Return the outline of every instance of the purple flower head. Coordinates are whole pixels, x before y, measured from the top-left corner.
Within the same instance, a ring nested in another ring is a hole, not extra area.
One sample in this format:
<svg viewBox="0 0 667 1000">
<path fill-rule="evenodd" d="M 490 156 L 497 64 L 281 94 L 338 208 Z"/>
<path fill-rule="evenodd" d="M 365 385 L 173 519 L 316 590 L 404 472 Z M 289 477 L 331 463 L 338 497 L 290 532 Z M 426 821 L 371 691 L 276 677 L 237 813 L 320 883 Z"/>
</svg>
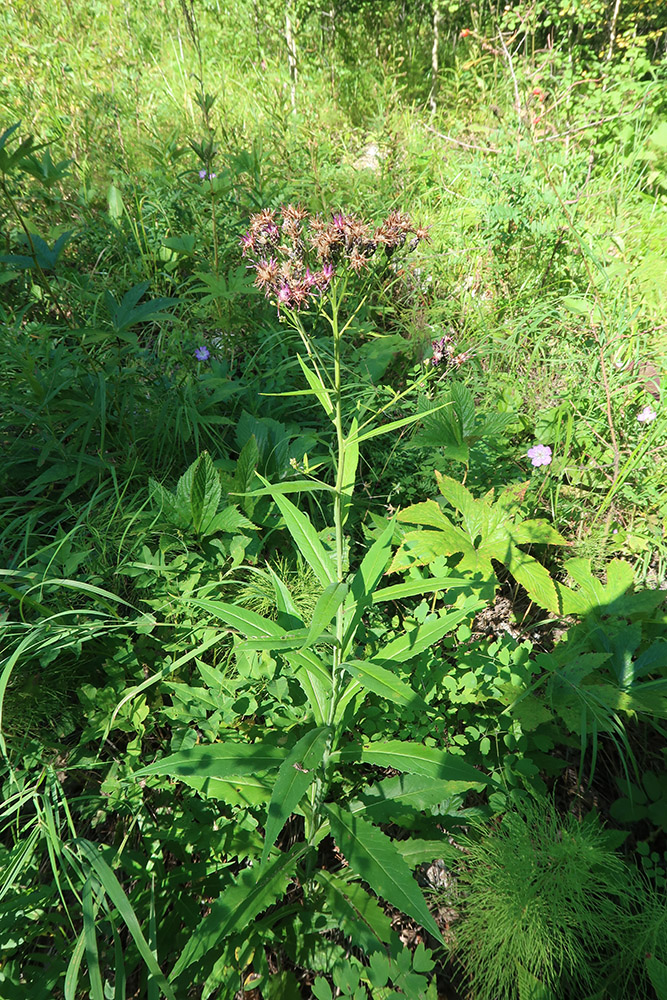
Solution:
<svg viewBox="0 0 667 1000">
<path fill-rule="evenodd" d="M 253 231 L 249 231 L 240 237 L 240 242 L 242 249 L 242 255 L 245 256 L 249 252 L 253 252 L 255 249 L 255 239 Z"/>
<path fill-rule="evenodd" d="M 657 414 L 655 410 L 648 404 L 637 416 L 638 422 L 643 423 L 650 423 L 656 418 Z"/>
<path fill-rule="evenodd" d="M 438 340 L 432 342 L 433 355 L 431 359 L 431 365 L 434 367 L 438 366 L 446 356 L 448 361 L 452 358 L 453 352 L 453 339 L 450 335 L 445 335 Z"/>
<path fill-rule="evenodd" d="M 207 361 L 210 357 L 210 353 L 209 349 L 205 346 L 199 346 L 194 350 L 194 355 L 197 360 L 201 362 Z"/>
<path fill-rule="evenodd" d="M 334 274 L 334 266 L 330 263 L 325 263 L 322 268 L 322 275 L 324 279 L 328 282 L 333 278 Z"/>
<path fill-rule="evenodd" d="M 199 171 L 199 178 L 203 180 L 207 177 L 207 170 L 203 169 Z"/>
<path fill-rule="evenodd" d="M 552 460 L 552 450 L 549 446 L 541 445 L 536 445 L 527 451 L 527 457 L 531 459 L 531 462 L 534 467 L 545 466 L 549 465 Z"/>
<path fill-rule="evenodd" d="M 283 283 L 279 289 L 277 294 L 278 308 L 281 306 L 290 306 L 292 299 L 292 291 L 290 287 L 287 283 Z"/>
<path fill-rule="evenodd" d="M 346 220 L 345 216 L 341 213 L 335 213 L 332 220 L 334 227 L 340 229 L 344 229 L 346 225 Z"/>
</svg>

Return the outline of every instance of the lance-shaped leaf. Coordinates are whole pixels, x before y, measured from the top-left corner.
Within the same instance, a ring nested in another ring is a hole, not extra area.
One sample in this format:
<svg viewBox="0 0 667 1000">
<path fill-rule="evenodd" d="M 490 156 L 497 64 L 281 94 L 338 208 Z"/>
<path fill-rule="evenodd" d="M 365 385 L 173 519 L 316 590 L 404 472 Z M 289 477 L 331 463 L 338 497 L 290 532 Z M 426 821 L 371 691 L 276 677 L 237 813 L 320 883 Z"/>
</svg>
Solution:
<svg viewBox="0 0 667 1000">
<path fill-rule="evenodd" d="M 238 933 L 254 921 L 256 917 L 283 895 L 300 859 L 309 848 L 303 844 L 297 844 L 291 851 L 281 855 L 267 866 L 256 866 L 245 869 L 238 876 L 235 883 L 210 905 L 209 912 L 188 940 L 170 976 L 172 981 L 190 966 L 212 952 L 221 941 L 231 932 Z"/>
<path fill-rule="evenodd" d="M 89 863 L 109 899 L 116 908 L 131 935 L 138 950 L 149 971 L 168 1000 L 176 1000 L 174 993 L 158 964 L 154 954 L 144 936 L 135 913 L 128 898 L 114 873 L 100 853 L 97 846 L 84 839 L 75 839 L 73 843 Z"/>
<path fill-rule="evenodd" d="M 154 775 L 168 775 L 177 777 L 218 778 L 229 778 L 278 768 L 287 755 L 285 749 L 259 744 L 226 742 L 202 746 L 196 746 L 169 756 L 134 772 L 134 777 L 144 777 Z"/>
<path fill-rule="evenodd" d="M 300 354 L 297 354 L 297 358 L 306 379 L 313 394 L 315 394 L 328 416 L 332 415 L 334 411 L 334 407 L 328 391 L 318 371 L 317 373 L 313 372 L 308 366 Z"/>
<path fill-rule="evenodd" d="M 237 630 L 249 638 L 276 637 L 283 637 L 284 631 L 276 623 L 250 610 L 234 605 L 229 605 L 224 602 L 200 598 L 194 598 L 189 601 L 218 618 L 231 628 Z"/>
<path fill-rule="evenodd" d="M 294 746 L 280 767 L 269 806 L 265 832 L 265 839 L 261 862 L 265 863 L 278 835 L 289 817 L 314 779 L 317 767 L 321 764 L 327 741 L 331 732 L 330 727 L 318 727 L 305 734 Z"/>
<path fill-rule="evenodd" d="M 329 708 L 332 697 L 332 686 L 331 673 L 317 655 L 311 650 L 301 650 L 297 652 L 287 652 L 286 658 L 295 671 L 295 676 L 307 697 L 317 725 L 322 725 L 327 721 Z"/>
<path fill-rule="evenodd" d="M 492 779 L 476 769 L 461 757 L 433 747 L 427 747 L 418 743 L 396 740 L 374 742 L 363 746 L 345 748 L 331 756 L 338 757 L 342 762 L 353 761 L 385 767 L 392 767 L 400 771 L 460 783 L 457 791 L 466 790 L 475 786 L 484 786 L 492 783 Z"/>
<path fill-rule="evenodd" d="M 394 844 L 382 831 L 357 816 L 333 804 L 325 804 L 324 809 L 330 821 L 332 833 L 338 847 L 352 869 L 381 897 L 404 913 L 411 917 L 440 941 L 444 943 L 441 933 L 407 864 Z"/>
<path fill-rule="evenodd" d="M 418 774 L 399 774 L 371 785 L 361 790 L 357 798 L 349 803 L 350 811 L 357 813 L 363 813 L 364 817 L 376 823 L 401 822 L 403 818 L 413 819 L 434 805 L 450 801 L 456 796 L 456 802 L 460 801 L 461 785 L 457 782 L 453 783 Z"/>
<path fill-rule="evenodd" d="M 321 643 L 337 646 L 339 642 L 335 634 L 328 632 L 318 632 L 311 638 L 312 631 L 304 628 L 294 630 L 275 636 L 248 639 L 239 644 L 242 650 L 255 650 L 286 651 L 304 648 L 312 644 L 316 638 Z"/>
<path fill-rule="evenodd" d="M 333 562 L 331 557 L 326 551 L 309 518 L 303 513 L 294 504 L 278 491 L 273 491 L 267 480 L 260 476 L 281 513 L 288 529 L 299 551 L 314 571 L 320 583 L 325 587 L 330 583 L 335 581 Z"/>
<path fill-rule="evenodd" d="M 364 557 L 350 584 L 350 592 L 346 601 L 346 618 L 343 650 L 347 649 L 353 640 L 358 626 L 366 609 L 371 605 L 376 588 L 387 566 L 391 552 L 391 546 L 394 530 L 394 522 L 390 521 L 380 536 L 373 544 Z"/>
<path fill-rule="evenodd" d="M 359 459 L 359 444 L 357 439 L 358 429 L 358 422 L 356 416 L 352 421 L 349 434 L 345 442 L 344 457 L 342 473 L 342 524 L 344 525 L 349 514 L 352 504 L 351 500 L 356 482 L 356 476 Z"/>
<path fill-rule="evenodd" d="M 389 943 L 391 934 L 391 919 L 382 909 L 376 899 L 363 889 L 357 881 L 351 881 L 356 877 L 348 870 L 343 873 L 337 874 L 323 870 L 318 871 L 315 875 L 315 880 L 324 888 L 327 905 L 343 933 L 350 937 L 354 945 L 361 948 L 368 954 Z"/>
<path fill-rule="evenodd" d="M 473 598 L 468 598 L 463 606 L 444 615 L 436 620 L 406 631 L 378 651 L 373 659 L 383 662 L 402 662 L 416 656 L 433 645 L 465 619 L 473 616 L 478 609 L 485 607 L 485 603 Z"/>
<path fill-rule="evenodd" d="M 401 600 L 406 597 L 419 596 L 454 589 L 469 588 L 472 581 L 450 577 L 441 577 L 439 578 L 429 578 L 422 580 L 412 580 L 399 584 L 381 588 L 373 593 L 373 605 L 388 601 Z"/>
<path fill-rule="evenodd" d="M 344 583 L 333 582 L 326 587 L 318 599 L 313 614 L 305 645 L 309 646 L 317 640 L 335 616 L 339 607 L 346 597 L 348 592 L 348 586 Z"/>
<path fill-rule="evenodd" d="M 423 711 L 427 711 L 427 706 L 421 697 L 406 683 L 399 678 L 390 670 L 373 661 L 351 660 L 346 660 L 341 665 L 368 690 L 402 706 L 410 707 Z"/>
</svg>

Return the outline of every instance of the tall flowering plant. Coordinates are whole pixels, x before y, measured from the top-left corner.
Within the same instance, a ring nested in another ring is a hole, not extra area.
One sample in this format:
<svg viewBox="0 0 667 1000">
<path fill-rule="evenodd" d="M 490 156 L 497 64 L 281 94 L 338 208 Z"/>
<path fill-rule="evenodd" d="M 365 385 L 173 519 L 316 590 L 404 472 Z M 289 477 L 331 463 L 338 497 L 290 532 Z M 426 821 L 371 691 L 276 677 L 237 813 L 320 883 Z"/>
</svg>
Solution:
<svg viewBox="0 0 667 1000">
<path fill-rule="evenodd" d="M 324 906 L 334 915 L 340 908 L 340 893 L 357 898 L 361 889 L 354 875 L 441 940 L 439 929 L 412 874 L 411 865 L 433 858 L 431 845 L 410 852 L 409 862 L 397 843 L 375 824 L 374 795 L 386 800 L 396 793 L 380 782 L 370 784 L 363 802 L 336 801 L 336 776 L 359 765 L 392 768 L 408 781 L 431 784 L 432 802 L 446 798 L 452 787 L 482 789 L 491 780 L 457 755 L 413 741 L 393 739 L 366 743 L 361 738 L 367 701 L 381 699 L 408 713 L 430 714 L 425 693 L 407 680 L 409 663 L 482 607 L 477 597 L 460 594 L 467 582 L 446 576 L 382 587 L 382 579 L 391 561 L 394 521 L 389 523 L 352 572 L 347 568 L 345 526 L 355 486 L 360 447 L 368 439 L 393 432 L 419 418 L 417 414 L 381 424 L 377 419 L 389 405 L 365 418 L 367 410 L 343 419 L 341 344 L 355 314 L 345 317 L 350 281 L 378 259 L 415 246 L 429 234 L 400 212 L 392 212 L 379 227 L 340 213 L 327 221 L 289 204 L 280 213 L 266 210 L 254 215 L 241 242 L 244 256 L 256 273 L 256 282 L 300 336 L 306 351 L 298 356 L 306 383 L 303 393 L 315 396 L 333 426 L 335 484 L 313 478 L 272 484 L 263 479 L 259 493 L 272 497 L 299 552 L 315 574 L 320 588 L 310 623 L 302 619 L 285 583 L 273 574 L 278 614 L 276 622 L 240 606 L 203 598 L 193 602 L 234 632 L 242 652 L 268 651 L 295 678 L 305 694 L 308 708 L 278 746 L 270 737 L 246 743 L 238 734 L 222 742 L 183 751 L 138 772 L 228 781 L 262 772 L 273 777 L 262 822 L 264 837 L 261 855 L 216 902 L 190 940 L 171 975 L 177 980 L 226 938 L 234 914 L 234 932 L 239 931 L 283 894 L 287 881 L 296 880 L 304 893 L 304 906 Z M 436 592 L 445 594 L 439 613 L 390 640 L 369 657 L 360 629 L 371 606 Z M 335 543 L 330 549 L 310 519 L 288 495 L 315 491 L 330 499 Z M 331 834 L 355 881 L 332 883 L 318 845 Z M 310 334 L 306 308 L 314 306 L 330 327 L 333 350 L 322 358 Z M 280 831 L 294 812 L 304 818 L 304 839 L 285 850 L 277 846 Z M 378 946 L 389 951 L 388 938 L 379 939 Z M 372 895 L 366 905 L 378 908 Z"/>
</svg>

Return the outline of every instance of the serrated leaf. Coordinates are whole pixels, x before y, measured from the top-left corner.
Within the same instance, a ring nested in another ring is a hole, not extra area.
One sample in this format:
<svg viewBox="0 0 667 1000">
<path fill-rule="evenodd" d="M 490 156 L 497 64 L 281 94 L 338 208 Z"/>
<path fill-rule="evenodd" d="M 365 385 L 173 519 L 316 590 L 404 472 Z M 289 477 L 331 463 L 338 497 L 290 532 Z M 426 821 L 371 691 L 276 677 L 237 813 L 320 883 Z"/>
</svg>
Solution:
<svg viewBox="0 0 667 1000">
<path fill-rule="evenodd" d="M 189 938 L 170 976 L 170 980 L 174 980 L 186 969 L 212 951 L 232 931 L 238 933 L 254 921 L 256 917 L 283 895 L 296 868 L 297 862 L 309 849 L 307 845 L 297 844 L 288 852 L 283 854 L 266 866 L 256 866 L 244 869 L 237 878 L 235 883 L 210 905 L 209 912 Z"/>
<path fill-rule="evenodd" d="M 421 814 L 434 805 L 447 801 L 460 792 L 462 786 L 457 782 L 452 783 L 421 774 L 400 774 L 363 788 L 357 798 L 349 803 L 350 811 L 362 814 L 374 823 L 401 822 L 401 817 Z"/>
<path fill-rule="evenodd" d="M 460 422 L 461 430 L 463 439 L 468 439 L 474 434 L 475 426 L 475 410 L 474 399 L 470 391 L 463 383 L 453 382 L 450 387 L 450 392 L 454 408 Z"/>
<path fill-rule="evenodd" d="M 277 769 L 285 758 L 287 752 L 282 748 L 270 747 L 260 743 L 254 744 L 225 742 L 205 746 L 199 745 L 169 756 L 134 772 L 133 777 L 137 778 L 153 775 L 186 776 L 221 778 L 225 778 L 250 774 L 260 771 Z"/>
<path fill-rule="evenodd" d="M 391 919 L 381 908 L 375 898 L 371 896 L 356 882 L 351 881 L 349 871 L 346 876 L 320 869 L 315 876 L 315 880 L 324 888 L 328 906 L 344 934 L 350 937 L 354 946 L 362 948 L 367 955 L 373 953 L 378 947 L 389 943 L 391 934 Z"/>
<path fill-rule="evenodd" d="M 477 785 L 482 786 L 492 784 L 492 779 L 466 762 L 463 758 L 432 747 L 427 747 L 419 743 L 397 740 L 379 741 L 361 746 L 347 748 L 337 752 L 342 761 L 353 761 L 385 767 L 392 767 L 399 771 L 460 783 L 459 792 Z"/>
<path fill-rule="evenodd" d="M 547 522 L 541 519 L 527 519 L 511 527 L 512 540 L 517 544 L 545 544 L 568 545 L 567 540 L 554 528 Z"/>
<path fill-rule="evenodd" d="M 444 514 L 438 503 L 434 500 L 428 500 L 413 505 L 398 512 L 397 519 L 402 522 L 445 529 L 452 524 Z"/>
<path fill-rule="evenodd" d="M 257 526 L 244 515 L 241 513 L 236 505 L 230 505 L 217 513 L 207 522 L 202 525 L 202 531 L 207 534 L 222 532 L 229 534 L 236 534 L 244 530 L 257 530 Z"/>
<path fill-rule="evenodd" d="M 190 500 L 194 532 L 206 531 L 207 525 L 217 512 L 221 497 L 221 485 L 219 475 L 213 464 L 208 452 L 204 452 L 197 461 L 192 481 Z"/>
<path fill-rule="evenodd" d="M 307 732 L 292 748 L 280 767 L 269 806 L 267 820 L 265 827 L 265 837 L 261 863 L 265 863 L 280 831 L 316 776 L 316 771 L 322 761 L 327 741 L 332 733 L 329 727 L 320 727 Z"/>
<path fill-rule="evenodd" d="M 397 848 L 387 836 L 371 824 L 333 804 L 325 804 L 323 808 L 330 821 L 332 833 L 337 845 L 352 869 L 365 881 L 369 883 L 374 891 L 388 902 L 412 918 L 444 944 L 440 931 L 408 866 Z"/>
<path fill-rule="evenodd" d="M 340 665 L 368 690 L 400 705 L 422 711 L 427 711 L 427 706 L 421 697 L 406 683 L 399 678 L 390 670 L 373 661 L 346 660 Z"/>
<path fill-rule="evenodd" d="M 546 568 L 531 556 L 523 552 L 514 545 L 510 545 L 508 549 L 508 557 L 505 561 L 510 572 L 526 591 L 530 599 L 540 607 L 554 614 L 559 614 L 559 602 L 555 584 Z"/>
</svg>

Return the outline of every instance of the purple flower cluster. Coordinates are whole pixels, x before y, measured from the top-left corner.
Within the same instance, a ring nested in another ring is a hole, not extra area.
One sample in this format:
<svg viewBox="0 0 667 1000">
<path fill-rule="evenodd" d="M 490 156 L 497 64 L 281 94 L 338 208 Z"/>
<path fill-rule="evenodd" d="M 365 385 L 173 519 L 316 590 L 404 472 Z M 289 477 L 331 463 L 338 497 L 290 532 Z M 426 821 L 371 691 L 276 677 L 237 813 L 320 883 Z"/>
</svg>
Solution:
<svg viewBox="0 0 667 1000">
<path fill-rule="evenodd" d="M 212 180 L 217 176 L 214 172 L 209 173 L 204 169 L 199 170 L 199 177 L 202 181 L 207 179 Z"/>
<path fill-rule="evenodd" d="M 429 239 L 427 227 L 414 227 L 409 217 L 401 212 L 392 212 L 379 228 L 373 229 L 370 224 L 349 215 L 337 213 L 327 222 L 319 215 L 311 215 L 300 206 L 288 204 L 278 211 L 266 209 L 252 216 L 249 229 L 240 239 L 242 252 L 256 272 L 255 285 L 276 302 L 278 308 L 300 309 L 316 296 L 326 291 L 338 268 L 347 268 L 356 274 L 363 272 L 380 245 L 388 256 L 405 244 L 409 234 L 414 234 L 408 249 L 413 249 L 420 241 Z"/>
<path fill-rule="evenodd" d="M 471 355 L 471 351 L 455 353 L 454 339 L 451 335 L 445 334 L 439 339 L 432 341 L 432 346 L 433 354 L 430 360 L 431 367 L 436 367 L 443 366 L 447 367 L 452 366 L 457 369 L 469 359 Z"/>
</svg>

